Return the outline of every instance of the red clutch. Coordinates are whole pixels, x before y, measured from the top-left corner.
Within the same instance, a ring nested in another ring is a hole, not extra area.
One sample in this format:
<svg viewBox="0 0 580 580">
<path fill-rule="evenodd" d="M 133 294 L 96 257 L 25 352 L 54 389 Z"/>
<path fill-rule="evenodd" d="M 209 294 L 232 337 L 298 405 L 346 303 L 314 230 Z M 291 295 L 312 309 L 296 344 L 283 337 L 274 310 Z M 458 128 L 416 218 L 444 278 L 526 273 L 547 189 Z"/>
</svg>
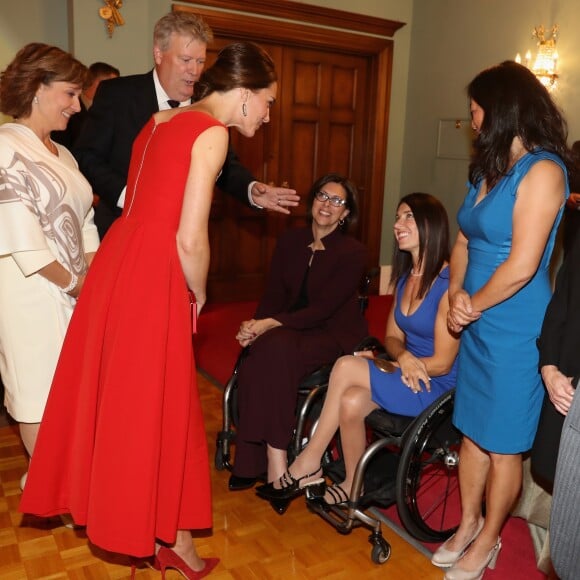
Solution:
<svg viewBox="0 0 580 580">
<path fill-rule="evenodd" d="M 192 334 L 196 334 L 197 330 L 197 307 L 196 303 L 195 296 L 193 292 L 189 291 L 190 307 L 190 313 L 192 328 Z"/>
</svg>

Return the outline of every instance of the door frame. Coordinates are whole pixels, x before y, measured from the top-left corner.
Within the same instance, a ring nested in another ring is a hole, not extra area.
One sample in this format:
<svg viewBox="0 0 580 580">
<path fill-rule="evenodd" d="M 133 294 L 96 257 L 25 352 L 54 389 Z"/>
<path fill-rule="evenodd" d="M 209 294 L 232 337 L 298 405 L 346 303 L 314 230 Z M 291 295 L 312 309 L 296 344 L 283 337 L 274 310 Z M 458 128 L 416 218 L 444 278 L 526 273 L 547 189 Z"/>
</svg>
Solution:
<svg viewBox="0 0 580 580">
<path fill-rule="evenodd" d="M 365 165 L 368 169 L 367 175 L 366 192 L 370 194 L 367 199 L 365 215 L 358 217 L 361 221 L 361 233 L 368 249 L 370 264 L 379 264 L 380 254 L 382 221 L 386 174 L 387 145 L 393 58 L 393 35 L 405 23 L 283 0 L 185 0 L 189 5 L 173 4 L 172 10 L 198 13 L 207 21 L 217 35 L 232 36 L 234 32 L 237 39 L 255 41 L 259 39 L 288 46 L 312 48 L 367 57 L 370 62 L 370 82 L 372 98 L 370 104 L 367 127 L 367 149 L 371 154 Z"/>
</svg>

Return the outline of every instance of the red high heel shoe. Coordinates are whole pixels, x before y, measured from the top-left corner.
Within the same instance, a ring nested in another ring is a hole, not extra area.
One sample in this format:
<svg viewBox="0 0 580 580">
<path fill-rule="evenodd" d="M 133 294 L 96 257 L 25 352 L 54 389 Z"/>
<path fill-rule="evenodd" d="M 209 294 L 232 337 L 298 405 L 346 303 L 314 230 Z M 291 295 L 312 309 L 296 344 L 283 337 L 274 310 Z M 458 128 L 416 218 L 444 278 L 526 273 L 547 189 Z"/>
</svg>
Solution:
<svg viewBox="0 0 580 580">
<path fill-rule="evenodd" d="M 219 558 L 202 559 L 205 564 L 204 568 L 198 572 L 194 570 L 179 556 L 172 550 L 162 546 L 157 553 L 154 566 L 161 571 L 162 578 L 165 578 L 165 572 L 167 568 L 172 568 L 179 572 L 182 576 L 188 580 L 197 580 L 209 575 L 219 562 Z"/>
</svg>

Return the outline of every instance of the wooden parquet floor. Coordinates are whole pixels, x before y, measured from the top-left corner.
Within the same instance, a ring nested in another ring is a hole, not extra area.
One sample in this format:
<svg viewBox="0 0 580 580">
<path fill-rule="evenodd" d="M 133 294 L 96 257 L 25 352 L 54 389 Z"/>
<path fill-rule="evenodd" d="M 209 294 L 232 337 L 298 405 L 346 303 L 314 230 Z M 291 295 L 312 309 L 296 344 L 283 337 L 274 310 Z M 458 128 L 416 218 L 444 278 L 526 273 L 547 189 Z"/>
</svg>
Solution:
<svg viewBox="0 0 580 580">
<path fill-rule="evenodd" d="M 394 580 L 441 579 L 441 571 L 433 567 L 425 556 L 383 525 L 383 534 L 392 546 L 392 556 L 384 565 L 375 565 L 370 558 L 369 532 L 364 528 L 358 528 L 345 536 L 339 534 L 319 517 L 309 512 L 301 498 L 294 501 L 283 516 L 277 514 L 251 490 L 233 493 L 227 490 L 228 471 L 220 472 L 212 468 L 214 526 L 212 531 L 200 535 L 195 541 L 203 557 L 218 556 L 222 560 L 210 577 L 217 580 L 236 579 L 272 579 L 283 578 L 314 579 L 389 578 Z M 77 580 L 100 580 L 130 578 L 130 566 L 126 558 L 105 553 L 90 544 L 82 529 L 70 529 L 63 526 L 59 519 L 42 520 L 20 514 L 17 510 L 20 497 L 19 479 L 27 468 L 27 462 L 15 426 L 0 427 L 0 580 L 72 579 Z M 212 467 L 215 446 L 215 435 L 221 424 L 221 390 L 199 374 L 211 462 Z M 137 571 L 136 577 L 141 580 L 161 578 L 159 572 L 144 568 Z M 181 576 L 174 570 L 167 572 L 166 580 L 175 580 Z"/>
</svg>

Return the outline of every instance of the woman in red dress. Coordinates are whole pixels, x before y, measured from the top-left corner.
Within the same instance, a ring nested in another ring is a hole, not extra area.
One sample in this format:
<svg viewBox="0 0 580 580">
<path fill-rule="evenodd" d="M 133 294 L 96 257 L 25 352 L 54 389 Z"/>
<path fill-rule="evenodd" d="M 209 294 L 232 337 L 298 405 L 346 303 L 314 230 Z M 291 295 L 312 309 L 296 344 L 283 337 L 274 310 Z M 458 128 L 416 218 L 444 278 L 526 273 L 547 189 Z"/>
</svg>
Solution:
<svg viewBox="0 0 580 580">
<path fill-rule="evenodd" d="M 228 126 L 251 138 L 268 117 L 278 89 L 272 59 L 255 44 L 245 42 L 229 45 L 220 52 L 214 65 L 203 73 L 195 87 L 197 102 L 190 106 L 157 112 L 139 134 L 134 145 L 123 216 L 112 227 L 96 255 L 71 322 L 54 379 L 20 510 L 43 516 L 70 513 L 76 524 L 85 526 L 90 541 L 106 550 L 138 557 L 155 557 L 154 563 L 163 571 L 172 566 L 188 577 L 198 578 L 209 573 L 218 560 L 201 560 L 192 542 L 191 530 L 212 527 L 208 456 L 191 343 L 192 319 L 205 303 L 209 257 L 208 222 L 213 190 L 228 149 Z M 196 296 L 192 309 L 189 290 Z"/>
</svg>

